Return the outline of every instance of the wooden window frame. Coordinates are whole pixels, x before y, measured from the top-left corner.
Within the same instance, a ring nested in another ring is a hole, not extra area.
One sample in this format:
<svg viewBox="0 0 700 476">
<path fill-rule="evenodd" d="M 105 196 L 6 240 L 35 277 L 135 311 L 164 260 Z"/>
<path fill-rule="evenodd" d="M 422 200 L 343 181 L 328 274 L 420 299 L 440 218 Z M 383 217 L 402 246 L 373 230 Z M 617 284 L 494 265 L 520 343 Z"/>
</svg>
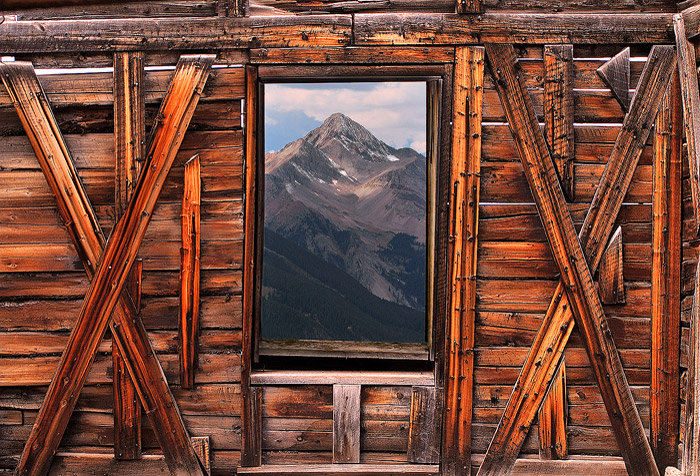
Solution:
<svg viewBox="0 0 700 476">
<path fill-rule="evenodd" d="M 298 65 L 270 66 L 257 66 L 255 89 L 257 97 L 256 117 L 247 125 L 255 128 L 255 134 L 248 134 L 257 141 L 249 150 L 254 150 L 253 165 L 256 175 L 254 216 L 244 218 L 254 220 L 255 236 L 246 238 L 254 240 L 253 265 L 254 284 L 246 287 L 246 292 L 253 293 L 252 304 L 249 308 L 250 337 L 254 362 L 260 362 L 259 356 L 323 359 L 329 358 L 436 362 L 436 354 L 440 354 L 444 333 L 444 324 L 440 318 L 445 313 L 447 285 L 439 285 L 438 276 L 446 276 L 446 249 L 447 239 L 440 239 L 446 226 L 445 214 L 449 171 L 449 132 L 445 126 L 445 118 L 450 112 L 445 106 L 451 84 L 451 68 L 447 65 Z M 426 340 L 422 344 L 392 344 L 345 341 L 318 341 L 316 350 L 298 343 L 314 343 L 308 340 L 287 342 L 261 340 L 260 305 L 261 300 L 264 204 L 264 161 L 257 158 L 264 157 L 264 85 L 272 83 L 356 82 L 384 82 L 389 81 L 426 81 L 426 139 L 428 143 L 428 248 L 429 252 L 427 282 Z"/>
</svg>

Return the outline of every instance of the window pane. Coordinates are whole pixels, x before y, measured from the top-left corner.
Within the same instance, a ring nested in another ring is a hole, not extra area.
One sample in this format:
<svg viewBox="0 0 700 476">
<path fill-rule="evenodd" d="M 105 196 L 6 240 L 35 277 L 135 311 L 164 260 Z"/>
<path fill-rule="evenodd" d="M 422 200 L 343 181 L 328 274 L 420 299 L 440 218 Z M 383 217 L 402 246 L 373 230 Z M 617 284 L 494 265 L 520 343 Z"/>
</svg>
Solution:
<svg viewBox="0 0 700 476">
<path fill-rule="evenodd" d="M 261 325 L 262 339 L 297 339 L 384 342 L 425 342 L 426 304 L 426 200 L 427 170 L 425 153 L 426 143 L 426 82 L 376 82 L 355 83 L 265 84 L 265 164 L 264 239 Z"/>
</svg>

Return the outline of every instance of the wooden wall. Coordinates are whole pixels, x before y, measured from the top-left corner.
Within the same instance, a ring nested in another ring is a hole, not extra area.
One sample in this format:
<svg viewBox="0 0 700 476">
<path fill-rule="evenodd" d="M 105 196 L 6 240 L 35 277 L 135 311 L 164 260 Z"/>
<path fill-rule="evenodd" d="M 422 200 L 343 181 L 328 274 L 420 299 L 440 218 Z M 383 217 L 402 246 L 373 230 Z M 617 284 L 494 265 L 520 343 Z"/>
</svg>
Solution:
<svg viewBox="0 0 700 476">
<path fill-rule="evenodd" d="M 192 436 L 211 436 L 213 474 L 227 474 L 238 465 L 240 454 L 240 388 L 243 137 L 241 122 L 241 101 L 244 96 L 244 69 L 236 65 L 222 64 L 213 69 L 155 211 L 139 256 L 143 261 L 141 315 Z M 0 139 L 0 267 L 0 469 L 14 468 L 82 303 L 89 282 L 57 211 L 55 202 L 4 88 L 0 92 L 2 135 Z M 115 170 L 111 72 L 80 74 L 55 74 L 39 76 L 70 149 L 84 185 L 107 236 L 114 224 Z M 183 163 L 195 153 L 200 153 L 202 182 L 201 223 L 201 332 L 199 362 L 193 390 L 179 389 L 178 334 L 180 247 L 180 215 L 183 187 Z M 104 339 L 59 452 L 111 454 L 113 442 L 111 338 Z M 146 71 L 147 122 L 150 127 L 173 73 L 171 62 L 166 69 Z M 143 449 L 146 455 L 160 450 L 144 414 Z"/>
</svg>

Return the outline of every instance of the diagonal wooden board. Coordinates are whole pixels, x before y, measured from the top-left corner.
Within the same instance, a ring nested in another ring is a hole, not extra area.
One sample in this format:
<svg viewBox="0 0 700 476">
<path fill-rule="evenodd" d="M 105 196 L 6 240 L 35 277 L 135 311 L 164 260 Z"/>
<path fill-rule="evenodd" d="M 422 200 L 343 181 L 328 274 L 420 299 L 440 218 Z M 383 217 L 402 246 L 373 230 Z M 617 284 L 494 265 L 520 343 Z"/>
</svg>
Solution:
<svg viewBox="0 0 700 476">
<path fill-rule="evenodd" d="M 632 112 L 627 115 L 600 183 L 599 191 L 592 202 L 579 237 L 589 258 L 590 269 L 596 269 L 606 245 L 623 199 L 649 132 L 648 116 L 658 110 L 669 78 L 664 81 L 663 70 L 648 65 L 659 65 L 656 48 L 642 74 L 636 95 L 631 106 Z M 561 282 L 556 291 L 516 383 L 490 446 L 494 452 L 507 441 L 510 448 L 501 454 L 500 460 L 505 467 L 513 464 L 529 428 L 544 397 L 542 390 L 549 388 L 574 324 L 564 289 Z M 667 58 L 660 66 L 672 73 L 672 66 Z"/>
<path fill-rule="evenodd" d="M 56 195 L 58 206 L 89 274 L 108 276 L 98 283 L 94 277 L 87 297 L 95 293 L 97 283 L 108 287 L 107 298 L 91 301 L 97 317 L 85 317 L 91 306 L 87 298 L 42 406 L 17 468 L 17 475 L 43 475 L 47 472 L 81 390 L 112 311 L 117 306 L 116 319 L 127 317 L 127 306 L 134 307 L 127 295 L 122 293 L 123 286 L 165 179 L 192 115 L 214 59 L 213 55 L 182 56 L 162 108 L 149 146 L 148 173 L 143 174 L 125 216 L 115 228 L 121 230 L 116 239 L 114 232 L 107 245 L 108 249 L 128 247 L 130 254 L 114 263 L 97 266 L 104 243 L 96 218 L 78 178 L 48 103 L 29 63 L 2 64 L 0 72 L 36 153 L 51 188 Z M 142 402 L 148 413 L 172 474 L 202 475 L 202 468 L 194 452 L 175 402 L 142 324 L 124 319 L 112 327 L 117 344 L 126 358 L 127 367 L 138 388 Z M 133 230 L 134 221 L 138 226 L 134 240 L 126 238 L 126 230 Z M 112 271 L 119 273 L 120 283 L 112 285 L 116 278 Z"/>
<path fill-rule="evenodd" d="M 629 113 L 630 105 L 629 91 L 630 89 L 630 47 L 624 49 L 598 68 L 596 72 L 610 89 L 624 111 Z"/>
<path fill-rule="evenodd" d="M 644 84 L 641 80 L 638 96 L 647 99 L 632 102 L 640 110 L 632 116 L 641 124 L 627 124 L 617 141 L 581 233 L 580 241 L 576 236 L 554 168 L 536 119 L 530 98 L 517 69 L 517 61 L 512 45 L 487 45 L 487 52 L 501 101 L 522 160 L 524 169 L 562 278 L 556 294 L 522 371 L 478 475 L 509 473 L 512 468 L 520 448 L 554 373 L 573 326 L 572 312 L 584 340 L 593 369 L 629 473 L 633 475 L 659 474 L 631 394 L 587 264 L 586 255 L 597 266 L 632 176 L 641 148 L 637 142 L 644 135 L 641 144 L 645 143 L 652 121 L 642 121 L 649 116 L 654 117 L 672 74 L 675 55 L 673 47 L 657 46 L 653 48 L 643 74 L 650 76 Z"/>
</svg>

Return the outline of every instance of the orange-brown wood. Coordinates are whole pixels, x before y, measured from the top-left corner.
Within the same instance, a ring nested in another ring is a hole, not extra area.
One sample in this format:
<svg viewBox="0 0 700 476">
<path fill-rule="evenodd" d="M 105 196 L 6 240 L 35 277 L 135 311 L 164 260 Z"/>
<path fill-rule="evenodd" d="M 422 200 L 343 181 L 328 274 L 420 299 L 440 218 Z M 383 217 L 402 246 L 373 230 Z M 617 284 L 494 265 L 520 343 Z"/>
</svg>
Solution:
<svg viewBox="0 0 700 476">
<path fill-rule="evenodd" d="M 115 182 L 115 219 L 120 219 L 126 209 L 139 174 L 145 153 L 145 108 L 143 52 L 125 52 L 114 54 L 114 100 Z M 114 377 L 113 387 L 114 397 L 114 423 L 115 439 L 114 452 L 116 459 L 138 459 L 141 455 L 141 407 L 136 390 L 118 346 L 114 344 L 112 349 L 113 355 Z M 132 291 L 140 287 L 140 267 L 135 265 L 127 285 L 133 300 L 140 301 L 140 292 L 136 294 Z M 130 319 L 141 319 L 136 315 L 131 315 Z M 135 302 L 137 310 L 140 303 Z"/>
<path fill-rule="evenodd" d="M 549 146 L 559 177 L 562 188 L 568 200 L 573 201 L 574 182 L 573 163 L 575 155 L 574 138 L 573 55 L 573 45 L 545 45 L 544 50 L 544 101 L 545 137 Z"/>
<path fill-rule="evenodd" d="M 253 343 L 255 338 L 254 316 L 255 276 L 257 215 L 256 206 L 258 192 L 257 185 L 257 121 L 258 113 L 257 68 L 249 65 L 246 69 L 246 132 L 245 155 L 245 211 L 243 289 L 243 309 L 241 371 L 241 386 L 242 402 L 241 419 L 242 435 L 241 467 L 260 466 L 262 455 L 260 439 L 256 432 L 263 422 L 257 422 L 254 399 L 256 395 L 250 387 L 250 376 L 253 356 L 255 351 Z"/>
<path fill-rule="evenodd" d="M 539 459 L 550 460 L 568 459 L 568 449 L 566 429 L 567 421 L 567 412 L 566 379 L 565 359 L 561 360 L 561 365 L 556 373 L 546 397 L 538 413 L 539 447 Z"/>
<path fill-rule="evenodd" d="M 451 297 L 449 301 L 449 313 L 446 361 L 445 401 L 442 466 L 445 475 L 459 475 L 469 471 L 470 459 L 474 335 L 476 296 L 476 281 L 481 149 L 481 115 L 484 63 L 484 50 L 480 47 L 464 47 L 456 49 L 453 98 L 454 102 L 453 119 L 453 143 L 451 180 L 450 241 L 449 248 Z"/>
<path fill-rule="evenodd" d="M 601 300 L 604 304 L 620 304 L 625 303 L 625 295 L 623 265 L 623 241 L 622 228 L 618 227 L 610 240 L 609 244 L 602 256 L 599 267 L 599 292 Z"/>
<path fill-rule="evenodd" d="M 165 101 L 149 147 L 149 171 L 140 177 L 134 198 L 107 245 L 107 255 L 100 256 L 103 244 L 99 226 L 73 166 L 48 104 L 29 63 L 1 64 L 2 79 L 11 95 L 52 190 L 56 195 L 60 213 L 69 227 L 77 249 L 90 274 L 95 273 L 87 298 L 25 447 L 17 471 L 21 475 L 41 475 L 46 474 L 81 390 L 112 311 L 117 304 L 163 183 L 190 120 L 213 60 L 213 56 L 182 57 Z M 147 411 L 172 473 L 201 475 L 202 471 L 158 361 L 148 341 L 145 330 L 138 320 L 132 324 L 125 317 L 129 312 L 122 308 L 130 304 L 122 301 L 116 314 L 119 325 L 112 327 L 113 335 L 125 358 L 130 374 L 139 387 L 139 395 Z"/>
<path fill-rule="evenodd" d="M 677 464 L 678 458 L 679 418 L 679 389 L 680 321 L 682 197 L 681 193 L 682 107 L 678 77 L 676 73 L 657 115 L 654 138 L 654 168 L 652 206 L 652 231 L 651 348 L 650 441 L 660 471 Z"/>
<path fill-rule="evenodd" d="M 185 166 L 184 188 L 181 218 L 181 238 L 180 295 L 179 342 L 180 374 L 180 383 L 183 388 L 192 388 L 195 383 L 195 374 L 198 357 L 200 282 L 200 208 L 201 184 L 199 155 L 195 155 Z"/>
<path fill-rule="evenodd" d="M 478 13 L 483 12 L 485 8 L 483 0 L 457 0 L 456 5 L 456 9 L 457 13 Z"/>
<path fill-rule="evenodd" d="M 562 278 L 561 282 L 585 345 L 619 445 L 629 473 L 633 475 L 659 474 L 631 393 L 596 290 L 587 263 L 586 254 L 580 242 L 586 242 L 594 223 L 584 227 L 584 241 L 578 239 L 559 184 L 552 160 L 539 127 L 529 95 L 522 78 L 518 73 L 515 51 L 511 45 L 486 44 L 487 53 L 501 102 L 508 118 L 509 125 L 520 154 L 526 176 Z M 510 436 L 505 440 L 497 433 L 479 470 L 479 475 L 499 474 L 510 469 L 521 444 Z M 665 63 L 676 62 L 673 48 L 655 46 L 645 70 L 652 69 L 662 80 L 664 92 L 668 81 L 669 71 L 662 68 Z M 603 181 L 591 208 L 598 208 L 598 201 L 610 191 Z M 613 210 L 616 214 L 621 204 L 622 196 L 620 202 Z M 542 394 L 547 387 L 535 391 Z M 608 223 L 598 223 L 606 229 Z M 518 422 L 520 429 L 527 427 Z M 616 188 L 613 195 L 620 193 Z M 592 257 L 592 262 L 600 258 Z"/>
<path fill-rule="evenodd" d="M 629 187 L 644 144 L 650 132 L 650 116 L 655 116 L 670 78 L 672 64 L 665 55 L 658 55 L 653 48 L 650 58 L 642 73 L 637 94 L 616 141 L 607 166 L 600 180 L 598 191 L 584 221 L 579 238 L 589 259 L 589 265 L 593 271 L 597 268 L 623 201 Z M 554 376 L 564 349 L 573 329 L 574 321 L 563 285 L 560 281 L 533 342 L 531 350 L 521 370 L 491 444 L 498 448 L 506 442 L 512 446 L 499 460 L 506 467 L 512 467 L 538 409 Z"/>
</svg>

